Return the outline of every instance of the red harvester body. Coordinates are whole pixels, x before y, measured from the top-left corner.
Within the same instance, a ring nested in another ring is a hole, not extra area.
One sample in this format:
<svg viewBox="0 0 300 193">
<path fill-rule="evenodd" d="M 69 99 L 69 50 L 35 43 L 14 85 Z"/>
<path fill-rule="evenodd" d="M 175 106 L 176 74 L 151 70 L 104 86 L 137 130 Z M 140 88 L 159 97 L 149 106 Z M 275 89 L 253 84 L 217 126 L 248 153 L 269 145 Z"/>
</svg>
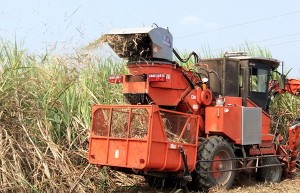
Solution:
<svg viewBox="0 0 300 193">
<path fill-rule="evenodd" d="M 172 36 L 168 30 L 161 28 L 147 28 L 143 29 L 128 29 L 115 31 L 104 36 L 109 45 L 120 57 L 128 59 L 127 65 L 129 74 L 125 75 L 114 75 L 108 80 L 112 83 L 122 83 L 123 94 L 128 105 L 93 105 L 92 110 L 92 123 L 90 132 L 89 155 L 89 163 L 101 166 L 110 166 L 115 169 L 144 175 L 147 181 L 151 185 L 172 179 L 178 180 L 185 184 L 192 184 L 195 189 L 205 190 L 218 184 L 230 189 L 234 181 L 236 173 L 242 171 L 252 173 L 262 180 L 277 182 L 281 180 L 281 176 L 294 174 L 296 170 L 300 130 L 300 123 L 298 119 L 289 129 L 288 145 L 283 145 L 281 136 L 270 132 L 270 124 L 269 107 L 271 100 L 276 94 L 288 92 L 296 96 L 300 96 L 300 81 L 293 79 L 287 80 L 282 76 L 282 86 L 279 85 L 279 80 L 270 80 L 271 73 L 277 69 L 280 63 L 277 59 L 249 57 L 241 53 L 226 53 L 223 58 L 200 60 L 196 53 L 192 53 L 187 59 L 182 59 L 173 48 Z M 187 70 L 172 60 L 173 52 L 181 62 L 187 62 L 190 57 L 194 56 L 194 67 Z"/>
</svg>

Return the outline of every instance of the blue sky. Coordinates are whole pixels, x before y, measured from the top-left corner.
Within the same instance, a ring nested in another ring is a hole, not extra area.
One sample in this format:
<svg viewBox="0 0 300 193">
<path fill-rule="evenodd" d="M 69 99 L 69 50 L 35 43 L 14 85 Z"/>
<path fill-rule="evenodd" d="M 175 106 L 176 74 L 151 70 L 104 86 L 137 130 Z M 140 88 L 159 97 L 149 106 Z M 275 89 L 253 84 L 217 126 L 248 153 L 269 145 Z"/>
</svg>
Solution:
<svg viewBox="0 0 300 193">
<path fill-rule="evenodd" d="M 0 13 L 0 38 L 12 41 L 24 41 L 23 45 L 29 52 L 42 53 L 56 45 L 57 50 L 72 52 L 72 49 L 77 49 L 100 37 L 104 33 L 119 28 L 151 26 L 153 22 L 163 27 L 168 27 L 174 38 L 174 47 L 183 52 L 195 51 L 202 54 L 204 48 L 209 48 L 212 54 L 217 54 L 223 51 L 238 47 L 246 42 L 270 50 L 274 58 L 285 61 L 286 70 L 293 68 L 289 76 L 300 78 L 300 1 L 294 0 L 257 0 L 241 1 L 235 0 L 219 1 L 215 0 L 205 1 L 187 0 L 183 1 L 167 0 L 154 0 L 150 1 L 134 0 L 113 0 L 107 1 L 85 0 L 11 0 L 7 1 L 1 0 Z"/>
</svg>

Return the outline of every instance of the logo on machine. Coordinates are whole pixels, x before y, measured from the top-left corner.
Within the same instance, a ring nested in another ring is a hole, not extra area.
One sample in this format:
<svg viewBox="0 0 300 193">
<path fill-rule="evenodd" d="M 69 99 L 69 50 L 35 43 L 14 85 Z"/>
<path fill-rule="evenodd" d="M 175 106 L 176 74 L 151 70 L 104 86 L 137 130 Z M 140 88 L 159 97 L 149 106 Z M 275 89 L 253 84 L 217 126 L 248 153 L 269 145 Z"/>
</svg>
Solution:
<svg viewBox="0 0 300 193">
<path fill-rule="evenodd" d="M 162 43 L 171 48 L 172 47 L 170 38 L 168 36 L 164 36 L 162 42 Z"/>
<path fill-rule="evenodd" d="M 118 149 L 115 150 L 115 155 L 114 156 L 115 158 L 119 158 L 119 153 L 120 153 Z"/>
<path fill-rule="evenodd" d="M 170 144 L 169 148 L 172 149 L 176 149 L 177 145 L 176 147 L 176 144 Z"/>
<path fill-rule="evenodd" d="M 155 44 L 154 45 L 153 52 L 157 53 L 158 52 L 161 50 L 161 47 Z"/>
<path fill-rule="evenodd" d="M 192 108 L 195 110 L 198 110 L 199 107 L 198 104 L 194 104 L 193 106 L 192 104 Z"/>
</svg>

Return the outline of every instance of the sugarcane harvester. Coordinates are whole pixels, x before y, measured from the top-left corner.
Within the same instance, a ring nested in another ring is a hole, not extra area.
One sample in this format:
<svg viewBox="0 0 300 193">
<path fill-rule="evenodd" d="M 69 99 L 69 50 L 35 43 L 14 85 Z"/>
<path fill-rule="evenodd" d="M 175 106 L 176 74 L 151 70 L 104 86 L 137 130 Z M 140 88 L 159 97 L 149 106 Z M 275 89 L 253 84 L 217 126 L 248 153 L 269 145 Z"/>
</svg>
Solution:
<svg viewBox="0 0 300 193">
<path fill-rule="evenodd" d="M 173 48 L 173 38 L 168 29 L 157 27 L 153 28 L 126 29 L 116 30 L 103 36 L 103 40 L 112 48 L 119 57 L 127 59 L 128 75 L 112 75 L 108 78 L 111 84 L 122 84 L 122 90 L 124 98 L 127 103 L 123 105 L 93 105 L 88 158 L 90 163 L 100 166 L 110 166 L 112 169 L 144 175 L 147 182 L 153 186 L 161 183 L 174 182 L 175 178 L 182 183 L 197 189 L 206 190 L 213 186 L 220 185 L 227 189 L 231 187 L 238 172 L 243 171 L 250 173 L 264 181 L 279 182 L 283 177 L 293 175 L 296 171 L 298 149 L 300 137 L 300 120 L 298 119 L 288 129 L 288 138 L 287 143 L 283 143 L 283 136 L 270 133 L 270 123 L 269 108 L 272 98 L 278 94 L 287 92 L 293 95 L 300 96 L 300 80 L 286 79 L 282 74 L 280 80 L 274 80 L 270 78 L 272 73 L 279 67 L 280 61 L 270 58 L 250 57 L 242 53 L 225 53 L 223 58 L 201 59 L 193 51 L 186 59 L 182 59 Z M 189 70 L 173 60 L 173 53 L 181 63 L 186 63 L 192 56 L 194 64 Z"/>
</svg>

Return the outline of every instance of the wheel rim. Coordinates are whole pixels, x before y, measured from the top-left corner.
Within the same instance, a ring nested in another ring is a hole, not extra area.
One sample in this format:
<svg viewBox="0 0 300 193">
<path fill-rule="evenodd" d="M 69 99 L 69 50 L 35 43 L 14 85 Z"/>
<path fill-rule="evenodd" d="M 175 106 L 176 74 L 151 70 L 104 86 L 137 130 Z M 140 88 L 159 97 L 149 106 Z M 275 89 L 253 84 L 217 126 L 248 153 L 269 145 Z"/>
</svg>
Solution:
<svg viewBox="0 0 300 193">
<path fill-rule="evenodd" d="M 232 174 L 232 171 L 222 172 L 220 171 L 225 170 L 232 170 L 233 168 L 232 160 L 226 161 L 224 160 L 230 159 L 230 157 L 229 152 L 221 150 L 223 151 L 219 151 L 214 157 L 213 163 L 212 166 L 212 171 L 213 171 L 212 175 L 218 185 L 226 185 L 228 181 L 229 181 Z M 221 161 L 222 160 L 224 161 Z"/>
<path fill-rule="evenodd" d="M 272 167 L 269 167 L 268 170 L 269 171 L 267 177 L 267 181 L 278 181 L 276 180 L 280 179 L 281 175 L 281 171 L 280 166 L 276 166 Z"/>
</svg>

